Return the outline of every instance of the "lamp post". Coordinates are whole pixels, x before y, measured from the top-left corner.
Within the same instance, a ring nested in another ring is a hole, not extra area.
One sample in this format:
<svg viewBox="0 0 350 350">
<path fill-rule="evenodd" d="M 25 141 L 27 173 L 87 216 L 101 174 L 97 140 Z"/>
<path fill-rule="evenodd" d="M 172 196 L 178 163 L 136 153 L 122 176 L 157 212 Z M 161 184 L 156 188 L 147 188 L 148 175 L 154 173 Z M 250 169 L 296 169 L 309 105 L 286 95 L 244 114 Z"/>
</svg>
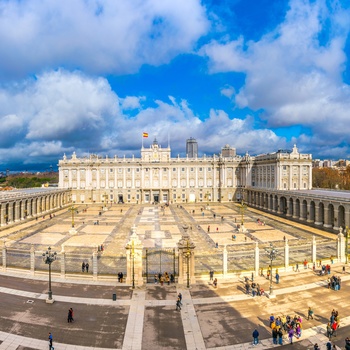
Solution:
<svg viewBox="0 0 350 350">
<path fill-rule="evenodd" d="M 241 218 L 241 226 L 244 226 L 244 213 L 247 207 L 247 206 L 244 202 L 243 197 L 241 200 L 241 203 L 239 207 L 240 208 Z"/>
<path fill-rule="evenodd" d="M 51 252 L 51 247 L 48 247 L 48 250 L 44 253 L 42 254 L 44 263 L 49 265 L 49 287 L 47 303 L 52 303 L 53 301 L 52 297 L 51 282 L 51 266 L 52 262 L 56 260 L 57 253 L 55 252 Z"/>
<path fill-rule="evenodd" d="M 270 260 L 270 284 L 269 297 L 273 297 L 274 296 L 273 292 L 272 279 L 272 268 L 273 262 L 276 258 L 278 253 L 278 250 L 274 247 L 272 243 L 270 243 L 270 247 L 265 249 L 266 254 Z"/>
<path fill-rule="evenodd" d="M 348 264 L 348 258 L 349 252 L 348 245 L 349 235 L 349 231 L 350 231 L 348 226 L 346 226 L 346 244 L 345 248 L 346 258 L 346 264 Z"/>
<path fill-rule="evenodd" d="M 187 288 L 190 288 L 190 260 L 191 252 L 189 239 L 187 237 L 186 249 L 185 254 L 187 261 Z"/>
<path fill-rule="evenodd" d="M 73 204 L 69 209 L 70 212 L 71 210 L 72 218 L 72 228 L 74 228 L 74 213 L 76 209 Z"/>
<path fill-rule="evenodd" d="M 135 289 L 135 255 L 134 244 L 134 240 L 132 240 L 132 244 L 130 253 L 132 258 L 132 289 Z"/>
</svg>

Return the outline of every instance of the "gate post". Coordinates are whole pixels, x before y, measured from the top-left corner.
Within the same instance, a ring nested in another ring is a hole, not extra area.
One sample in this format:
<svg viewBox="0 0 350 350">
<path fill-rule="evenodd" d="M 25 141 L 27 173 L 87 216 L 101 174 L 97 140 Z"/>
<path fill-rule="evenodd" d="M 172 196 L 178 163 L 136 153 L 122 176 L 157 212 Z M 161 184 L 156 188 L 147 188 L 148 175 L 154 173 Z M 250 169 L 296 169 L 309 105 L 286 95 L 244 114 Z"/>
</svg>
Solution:
<svg viewBox="0 0 350 350">
<path fill-rule="evenodd" d="M 317 248 L 315 236 L 313 234 L 312 241 L 312 262 L 315 263 L 316 263 L 317 257 L 316 252 L 317 254 Z"/>
<path fill-rule="evenodd" d="M 338 262 L 342 262 L 342 264 L 345 260 L 345 241 L 344 236 L 341 229 L 338 235 L 337 244 L 337 254 Z"/>
<path fill-rule="evenodd" d="M 179 269 L 178 284 L 186 284 L 189 289 L 190 285 L 195 283 L 195 267 L 194 250 L 195 246 L 187 232 L 189 226 L 183 226 L 184 233 L 182 237 L 178 243 L 179 255 Z"/>
<path fill-rule="evenodd" d="M 127 259 L 127 270 L 126 283 L 132 285 L 132 288 L 135 288 L 135 285 L 139 286 L 143 286 L 142 265 L 142 256 L 143 246 L 136 233 L 136 226 L 131 227 L 132 233 L 130 237 L 130 241 L 126 245 L 127 255 L 126 253 Z"/>
</svg>

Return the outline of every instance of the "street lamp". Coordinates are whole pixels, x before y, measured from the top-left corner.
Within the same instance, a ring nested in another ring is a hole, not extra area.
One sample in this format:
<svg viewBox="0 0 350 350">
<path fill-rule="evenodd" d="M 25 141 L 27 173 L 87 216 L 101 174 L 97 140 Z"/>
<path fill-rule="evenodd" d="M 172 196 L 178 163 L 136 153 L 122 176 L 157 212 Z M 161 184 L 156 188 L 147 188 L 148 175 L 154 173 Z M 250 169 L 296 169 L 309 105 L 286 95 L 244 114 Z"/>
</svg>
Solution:
<svg viewBox="0 0 350 350">
<path fill-rule="evenodd" d="M 273 262 L 276 258 L 278 253 L 278 250 L 274 247 L 272 243 L 270 243 L 270 247 L 265 249 L 266 254 L 270 260 L 270 284 L 269 297 L 270 297 L 274 296 L 273 292 L 272 279 L 272 266 Z"/>
<path fill-rule="evenodd" d="M 74 212 L 76 211 L 76 207 L 75 209 L 74 205 L 73 205 L 67 210 L 71 211 L 72 215 L 72 228 L 74 228 Z"/>
<path fill-rule="evenodd" d="M 42 254 L 44 263 L 49 265 L 49 286 L 48 297 L 47 302 L 52 303 L 53 301 L 52 297 L 51 282 L 51 266 L 52 262 L 56 260 L 57 253 L 55 252 L 51 252 L 51 247 L 48 247 L 48 250 L 44 253 Z"/>
<path fill-rule="evenodd" d="M 185 256 L 187 260 L 187 288 L 190 288 L 190 260 L 191 252 L 189 239 L 187 237 L 186 247 Z"/>
<path fill-rule="evenodd" d="M 132 244 L 130 253 L 132 258 L 132 289 L 135 289 L 135 255 L 134 244 L 134 240 L 132 240 Z"/>
<path fill-rule="evenodd" d="M 244 203 L 243 197 L 241 200 L 241 203 L 239 207 L 240 208 L 241 218 L 241 226 L 244 226 L 244 213 L 247 208 L 247 205 L 245 204 Z"/>
<path fill-rule="evenodd" d="M 348 264 L 348 258 L 349 252 L 348 245 L 349 235 L 349 231 L 350 231 L 348 226 L 346 226 L 346 244 L 345 248 L 346 258 L 346 264 Z"/>
</svg>

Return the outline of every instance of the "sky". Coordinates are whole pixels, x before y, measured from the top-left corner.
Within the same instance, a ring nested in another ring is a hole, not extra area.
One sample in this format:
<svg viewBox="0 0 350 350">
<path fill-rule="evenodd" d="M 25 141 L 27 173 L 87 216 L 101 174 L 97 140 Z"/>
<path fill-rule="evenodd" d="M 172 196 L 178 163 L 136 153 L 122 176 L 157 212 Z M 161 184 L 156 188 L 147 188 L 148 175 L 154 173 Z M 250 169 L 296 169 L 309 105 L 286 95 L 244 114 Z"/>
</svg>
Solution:
<svg viewBox="0 0 350 350">
<path fill-rule="evenodd" d="M 58 160 L 75 152 L 79 158 L 94 154 L 105 156 L 140 156 L 141 144 L 148 148 L 156 137 L 162 147 L 170 145 L 173 157 L 185 155 L 187 138 L 194 137 L 198 142 L 199 156 L 217 154 L 228 143 L 241 155 L 247 152 L 252 155 L 275 152 L 279 149 L 291 149 L 295 143 L 300 151 L 322 159 L 350 159 L 350 1 L 346 0 L 121 0 L 0 0 L 0 171 L 57 169 Z M 142 139 L 142 132 L 147 132 L 150 137 Z"/>
</svg>

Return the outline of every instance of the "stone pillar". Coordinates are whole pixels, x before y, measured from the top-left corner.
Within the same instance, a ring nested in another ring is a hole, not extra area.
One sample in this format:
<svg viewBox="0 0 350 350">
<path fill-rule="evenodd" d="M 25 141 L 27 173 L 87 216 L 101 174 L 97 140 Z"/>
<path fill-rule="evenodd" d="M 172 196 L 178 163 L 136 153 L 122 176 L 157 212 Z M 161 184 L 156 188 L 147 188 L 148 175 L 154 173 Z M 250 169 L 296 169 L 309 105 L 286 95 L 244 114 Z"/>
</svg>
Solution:
<svg viewBox="0 0 350 350">
<path fill-rule="evenodd" d="M 295 199 L 293 199 L 293 213 L 292 218 L 298 218 L 297 213 L 297 203 Z"/>
<path fill-rule="evenodd" d="M 60 257 L 61 261 L 60 259 L 61 267 L 61 278 L 65 278 L 65 254 L 64 245 L 62 245 L 62 247 Z"/>
<path fill-rule="evenodd" d="M 287 237 L 285 240 L 284 251 L 284 259 L 285 271 L 286 269 L 286 272 L 289 267 L 289 245 Z"/>
<path fill-rule="evenodd" d="M 272 206 L 271 210 L 272 212 L 276 212 L 276 199 L 274 195 L 273 194 L 272 201 Z"/>
<path fill-rule="evenodd" d="M 2 262 L 3 270 L 5 270 L 6 272 L 7 264 L 7 251 L 5 241 L 3 241 L 2 254 Z"/>
<path fill-rule="evenodd" d="M 342 230 L 341 229 L 339 235 L 338 233 L 337 246 L 337 254 L 338 262 L 340 262 L 344 263 L 345 261 L 345 240 L 344 236 L 342 232 Z"/>
<path fill-rule="evenodd" d="M 329 211 L 328 207 L 324 207 L 324 222 L 323 226 L 326 228 L 332 228 L 333 225 L 332 224 L 329 219 Z"/>
<path fill-rule="evenodd" d="M 321 210 L 319 206 L 319 203 L 317 203 L 317 206 L 315 203 L 315 220 L 314 224 L 317 225 L 323 225 L 323 222 L 320 221 L 321 216 L 320 214 L 320 210 Z"/>
<path fill-rule="evenodd" d="M 227 259 L 228 257 L 226 244 L 224 245 L 223 254 L 223 277 L 226 278 L 227 273 L 228 259 Z"/>
<path fill-rule="evenodd" d="M 189 272 L 189 280 L 190 284 L 195 284 L 195 267 L 194 250 L 195 246 L 187 233 L 188 227 L 184 225 L 184 233 L 182 237 L 178 243 L 179 255 L 179 269 L 178 284 L 187 284 L 187 272 Z"/>
<path fill-rule="evenodd" d="M 312 240 L 311 253 L 312 259 L 312 263 L 316 263 L 317 259 L 317 245 L 316 240 L 314 235 L 313 234 Z"/>
<path fill-rule="evenodd" d="M 126 283 L 133 285 L 133 281 L 136 286 L 143 286 L 142 265 L 142 255 L 143 247 L 142 243 L 138 237 L 135 226 L 131 227 L 132 233 L 130 237 L 130 241 L 126 245 L 127 266 L 127 270 Z"/>
<path fill-rule="evenodd" d="M 35 273 L 35 250 L 34 245 L 31 245 L 30 254 L 30 270 L 32 275 L 36 274 Z"/>
<path fill-rule="evenodd" d="M 92 257 L 92 263 L 93 267 L 92 265 L 93 271 L 93 280 L 97 280 L 98 274 L 98 266 L 97 253 L 98 252 L 94 251 Z"/>
<path fill-rule="evenodd" d="M 259 256 L 260 251 L 258 246 L 258 242 L 255 242 L 254 255 L 255 262 L 254 263 L 255 276 L 258 276 L 259 274 Z"/>
</svg>

